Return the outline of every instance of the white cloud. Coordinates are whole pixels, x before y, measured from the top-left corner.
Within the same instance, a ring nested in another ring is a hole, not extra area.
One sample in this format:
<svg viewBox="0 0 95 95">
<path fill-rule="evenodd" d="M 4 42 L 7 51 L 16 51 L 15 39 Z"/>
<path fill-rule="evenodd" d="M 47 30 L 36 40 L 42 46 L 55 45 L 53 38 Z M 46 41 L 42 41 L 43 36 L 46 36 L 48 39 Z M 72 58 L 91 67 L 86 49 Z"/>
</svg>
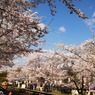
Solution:
<svg viewBox="0 0 95 95">
<path fill-rule="evenodd" d="M 59 30 L 63 32 L 66 32 L 66 29 L 62 26 L 58 28 L 60 29 Z"/>
<path fill-rule="evenodd" d="M 93 17 L 95 17 L 95 11 L 92 16 Z"/>
<path fill-rule="evenodd" d="M 87 19 L 85 22 L 88 26 L 93 27 L 95 27 L 95 11 L 92 15 L 92 18 Z"/>
<path fill-rule="evenodd" d="M 25 63 L 25 57 L 21 57 L 23 58 L 17 58 L 13 60 L 14 64 L 17 66 L 24 65 Z"/>
<path fill-rule="evenodd" d="M 84 22 L 89 26 L 94 26 L 95 24 L 95 19 L 93 18 L 89 19 L 88 19 Z"/>
</svg>

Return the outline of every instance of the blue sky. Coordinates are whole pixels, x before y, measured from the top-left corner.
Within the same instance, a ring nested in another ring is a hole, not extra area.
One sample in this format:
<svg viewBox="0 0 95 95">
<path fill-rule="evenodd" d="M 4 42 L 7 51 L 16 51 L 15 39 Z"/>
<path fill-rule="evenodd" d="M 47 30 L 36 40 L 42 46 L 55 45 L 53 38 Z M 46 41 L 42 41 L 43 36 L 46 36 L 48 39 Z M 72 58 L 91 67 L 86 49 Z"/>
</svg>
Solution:
<svg viewBox="0 0 95 95">
<path fill-rule="evenodd" d="M 92 37 L 92 35 L 90 31 L 89 32 L 89 28 L 85 22 L 85 20 L 78 17 L 79 16 L 74 13 L 73 14 L 69 14 L 70 10 L 61 3 L 57 1 L 56 3 L 57 7 L 57 14 L 56 12 L 55 16 L 52 16 L 48 5 L 46 4 L 40 4 L 37 8 L 32 11 L 34 12 L 38 12 L 38 16 L 42 16 L 45 17 L 41 20 L 46 24 L 49 24 L 53 18 L 53 20 L 51 24 L 49 29 L 50 33 L 45 36 L 44 38 L 46 41 L 46 43 L 41 46 L 42 48 L 47 49 L 54 49 L 56 48 L 52 45 L 55 43 L 62 42 L 67 45 L 72 45 L 70 44 L 78 45 L 85 41 L 86 40 L 91 39 Z M 79 3 L 78 0 L 75 0 L 78 2 L 74 2 L 77 8 L 79 9 L 86 14 L 89 18 L 90 19 L 92 18 L 94 13 L 95 13 L 95 0 L 81 0 Z"/>
</svg>

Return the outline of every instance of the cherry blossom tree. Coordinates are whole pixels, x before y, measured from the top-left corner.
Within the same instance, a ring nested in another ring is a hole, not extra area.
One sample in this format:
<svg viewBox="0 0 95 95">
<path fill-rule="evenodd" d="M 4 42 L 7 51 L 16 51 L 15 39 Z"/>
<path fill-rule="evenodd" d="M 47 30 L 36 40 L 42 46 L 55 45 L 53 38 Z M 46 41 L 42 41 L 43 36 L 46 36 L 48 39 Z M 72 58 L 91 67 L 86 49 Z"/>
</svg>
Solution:
<svg viewBox="0 0 95 95">
<path fill-rule="evenodd" d="M 59 48 L 67 53 L 70 53 L 70 56 L 66 58 L 70 58 L 68 59 L 73 61 L 70 62 L 73 62 L 71 66 L 70 67 L 70 63 L 69 62 L 65 64 L 68 66 L 67 74 L 69 78 L 70 77 L 76 85 L 78 89 L 82 87 L 82 92 L 83 94 L 84 82 L 83 84 L 83 79 L 84 77 L 88 78 L 88 82 L 91 82 L 92 80 L 95 76 L 95 63 L 94 65 L 95 61 L 95 42 L 92 38 L 92 40 L 88 40 L 78 46 L 73 46 L 75 45 L 69 46 L 65 45 L 62 43 L 57 44 L 58 47 L 61 47 Z M 88 86 L 88 84 L 84 84 L 87 86 Z M 76 84 L 79 83 L 78 85 Z"/>
<path fill-rule="evenodd" d="M 45 51 L 42 53 L 37 54 L 39 53 L 33 53 L 31 58 L 28 60 L 26 65 L 25 65 L 27 72 L 27 73 L 31 73 L 32 78 L 35 77 L 35 78 L 42 77 L 46 79 L 47 80 L 51 80 L 52 81 L 56 80 L 57 81 L 63 78 L 64 74 L 63 72 L 65 71 L 62 70 L 62 66 L 61 66 L 63 62 L 66 62 L 63 60 L 66 60 L 65 54 L 63 59 L 63 57 L 58 55 L 56 51 Z M 61 52 L 58 53 L 61 54 Z"/>
<path fill-rule="evenodd" d="M 16 72 L 17 76 L 14 76 L 18 78 L 22 76 L 23 77 L 28 80 L 30 80 L 34 81 L 40 78 L 41 77 L 42 77 L 46 80 L 50 80 L 52 81 L 57 80 L 57 81 L 61 78 L 62 80 L 62 73 L 59 67 L 58 68 L 58 64 L 60 64 L 60 57 L 56 56 L 57 57 L 53 57 L 55 56 L 55 52 L 54 51 L 50 52 L 52 51 L 46 51 L 43 53 L 33 53 L 32 55 L 25 65 L 22 66 L 17 69 L 16 69 L 13 67 L 14 68 L 13 71 Z M 11 77 L 10 77 L 13 73 L 12 71 L 9 71 L 8 76 L 9 81 Z M 12 72 L 12 74 L 10 73 Z"/>
<path fill-rule="evenodd" d="M 81 9 L 76 8 L 76 4 L 75 6 L 74 1 L 79 2 L 77 1 L 82 1 L 80 0 L 57 0 L 59 1 L 53 0 L 28 0 L 31 2 L 35 4 L 36 5 L 47 3 L 48 3 L 49 7 L 50 5 L 51 14 L 54 16 L 57 11 L 56 9 L 57 5 L 56 2 L 60 2 L 64 5 L 70 10 L 70 14 L 76 13 L 80 18 L 87 19 L 88 18 L 84 13 L 79 10 Z"/>
<path fill-rule="evenodd" d="M 21 0 L 0 0 L 0 31 L 1 29 L 0 36 L 0 67 L 7 66 L 13 66 L 13 62 L 14 56 L 18 56 L 25 55 L 31 52 L 36 51 L 36 52 L 40 50 L 39 49 L 35 50 L 35 49 L 31 47 L 35 46 L 39 46 L 37 45 L 44 41 L 42 41 L 39 39 L 49 32 L 47 32 L 47 26 L 44 25 L 44 26 L 42 29 L 41 26 L 43 23 L 41 23 L 41 18 L 37 17 L 37 12 L 33 13 L 32 12 L 30 9 L 32 8 L 36 8 L 39 4 L 43 3 L 48 3 L 49 7 L 50 6 L 51 13 L 53 16 L 56 12 L 56 7 L 55 0 Z M 61 2 L 68 8 L 70 9 L 70 14 L 72 14 L 74 12 L 80 17 L 84 19 L 88 17 L 85 14 L 75 7 L 75 4 L 72 2 L 75 0 L 62 0 Z"/>
<path fill-rule="evenodd" d="M 92 75 L 92 74 L 94 75 L 95 62 L 94 58 L 95 60 L 95 52 L 94 54 L 95 49 L 93 48 L 95 48 L 95 44 L 93 40 L 89 40 L 85 41 L 85 42 L 78 46 L 69 46 L 65 45 L 62 43 L 57 44 L 57 46 L 61 48 L 61 50 L 57 51 L 59 50 L 51 51 L 46 51 L 42 53 L 33 53 L 31 58 L 27 61 L 27 64 L 25 64 L 25 67 L 23 66 L 25 68 L 26 68 L 27 73 L 30 72 L 34 72 L 35 74 L 33 76 L 35 75 L 36 77 L 36 74 L 40 76 L 41 75 L 46 78 L 48 76 L 49 79 L 49 76 L 51 80 L 51 76 L 54 75 L 53 78 L 55 78 L 55 76 L 64 76 L 64 70 L 67 70 L 72 69 L 72 73 L 73 72 L 77 73 L 77 76 L 80 80 L 83 75 L 88 77 Z M 84 72 L 89 72 L 87 73 Z"/>
<path fill-rule="evenodd" d="M 92 80 L 92 76 L 94 79 L 95 74 L 94 63 L 95 63 L 94 58 L 95 60 L 95 54 L 94 52 L 95 44 L 93 40 L 88 40 L 78 46 L 69 46 L 65 45 L 62 43 L 58 43 L 57 45 L 60 49 L 56 51 L 57 50 L 51 51 L 45 51 L 42 53 L 33 53 L 33 56 L 27 61 L 27 65 L 26 63 L 24 68 L 24 66 L 22 66 L 23 68 L 21 72 L 20 73 L 22 72 L 23 77 L 28 79 L 33 81 L 38 78 L 41 77 L 46 78 L 44 79 L 53 81 L 56 80 L 58 84 L 58 80 L 62 80 L 66 80 L 67 78 L 67 83 L 65 84 L 64 81 L 63 81 L 64 85 L 67 85 L 74 87 L 73 82 L 76 85 L 77 89 L 81 88 L 82 86 L 82 80 L 83 76 L 87 77 L 89 82 L 93 81 Z M 72 82 L 68 82 L 68 79 L 69 77 Z M 29 76 L 24 77 L 26 76 L 25 75 L 29 74 Z M 18 72 L 18 76 L 20 76 L 19 74 Z M 24 76 L 23 74 L 24 71 Z"/>
<path fill-rule="evenodd" d="M 13 62 L 14 56 L 18 56 L 25 55 L 31 52 L 35 51 L 39 51 L 39 49 L 35 50 L 34 48 L 33 50 L 33 46 L 39 46 L 37 45 L 43 42 L 43 41 L 40 40 L 44 35 L 48 33 L 47 30 L 47 26 L 44 25 L 41 21 L 41 18 L 39 17 L 37 17 L 37 12 L 32 13 L 32 11 L 28 8 L 33 7 L 35 7 L 36 6 L 32 3 L 22 0 L 0 0 L 0 60 L 0 67 L 5 66 L 13 66 Z M 44 26 L 45 27 L 40 27 L 42 26 L 42 23 Z"/>
</svg>

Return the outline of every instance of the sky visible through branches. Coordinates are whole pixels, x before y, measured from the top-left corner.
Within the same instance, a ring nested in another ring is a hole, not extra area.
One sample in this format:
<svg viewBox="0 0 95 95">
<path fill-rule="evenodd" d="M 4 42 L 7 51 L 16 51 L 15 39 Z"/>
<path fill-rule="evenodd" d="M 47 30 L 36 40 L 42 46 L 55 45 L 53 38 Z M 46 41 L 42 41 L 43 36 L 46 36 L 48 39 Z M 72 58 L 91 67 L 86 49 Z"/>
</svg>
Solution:
<svg viewBox="0 0 95 95">
<path fill-rule="evenodd" d="M 35 9 L 32 11 L 37 11 L 39 16 L 43 16 L 44 20 L 43 21 L 47 24 L 51 23 L 50 24 L 50 33 L 44 37 L 46 41 L 46 43 L 41 46 L 45 49 L 55 49 L 55 46 L 54 48 L 53 44 L 58 42 L 62 42 L 69 45 L 71 44 L 75 44 L 76 45 L 80 44 L 86 40 L 91 39 L 92 37 L 92 35 L 89 29 L 89 24 L 95 23 L 95 9 L 94 11 L 95 7 L 94 5 L 95 1 L 93 0 L 82 0 L 79 2 L 74 2 L 76 6 L 76 8 L 80 9 L 83 12 L 88 16 L 88 20 L 85 20 L 80 18 L 74 13 L 70 15 L 70 10 L 61 3 L 59 2 L 57 3 L 56 1 L 57 7 L 57 12 L 54 17 L 51 15 L 49 7 L 46 4 L 40 5 Z"/>
<path fill-rule="evenodd" d="M 92 39 L 92 35 L 90 31 L 90 27 L 95 24 L 95 4 L 94 6 L 95 1 L 93 0 L 82 0 L 79 2 L 74 2 L 74 3 L 78 9 L 85 13 L 88 17 L 88 19 L 82 19 L 78 17 L 78 15 L 74 14 L 76 13 L 70 14 L 70 10 L 61 3 L 60 2 L 56 2 L 57 8 L 57 14 L 56 12 L 55 16 L 52 16 L 48 5 L 46 4 L 41 4 L 36 8 L 31 10 L 34 12 L 38 12 L 38 16 L 42 17 L 43 18 L 42 20 L 45 24 L 50 26 L 49 29 L 49 34 L 44 36 L 45 37 L 41 38 L 47 41 L 38 47 L 48 50 L 50 49 L 51 50 L 58 49 L 53 45 L 56 43 L 61 42 L 68 45 L 78 45 L 84 42 L 89 39 Z M 23 63 L 22 59 L 18 60 L 16 60 L 15 63 Z M 43 24 L 42 28 L 44 26 Z"/>
</svg>

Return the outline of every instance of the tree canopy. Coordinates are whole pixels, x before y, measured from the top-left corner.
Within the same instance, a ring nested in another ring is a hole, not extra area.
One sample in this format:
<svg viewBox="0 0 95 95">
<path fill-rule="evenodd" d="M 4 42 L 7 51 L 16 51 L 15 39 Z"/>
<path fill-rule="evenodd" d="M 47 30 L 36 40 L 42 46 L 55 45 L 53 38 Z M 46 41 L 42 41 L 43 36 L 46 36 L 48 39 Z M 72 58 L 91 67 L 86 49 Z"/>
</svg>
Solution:
<svg viewBox="0 0 95 95">
<path fill-rule="evenodd" d="M 15 56 L 19 56 L 28 54 L 28 53 L 36 51 L 36 52 L 40 50 L 39 49 L 35 50 L 32 46 L 37 46 L 44 41 L 39 40 L 44 36 L 44 35 L 48 33 L 48 29 L 47 31 L 48 25 L 47 26 L 42 23 L 41 18 L 37 16 L 37 12 L 32 12 L 31 8 L 35 8 L 40 4 L 42 4 L 47 3 L 49 7 L 50 6 L 51 13 L 53 16 L 56 12 L 56 3 L 55 5 L 56 0 L 0 0 L 0 60 L 0 67 L 5 66 L 13 66 L 13 60 Z M 88 17 L 82 12 L 78 9 L 76 7 L 73 3 L 73 1 L 81 1 L 79 0 L 61 0 L 63 1 L 58 0 L 58 1 L 63 3 L 66 7 L 70 9 L 70 14 L 72 14 L 74 12 L 80 17 L 84 19 Z M 44 27 L 41 26 L 43 25 Z"/>
<path fill-rule="evenodd" d="M 45 80 L 49 80 L 53 82 L 55 79 L 58 83 L 59 80 L 63 80 L 63 85 L 65 81 L 66 83 L 66 85 L 73 86 L 72 81 L 75 82 L 80 83 L 77 85 L 81 87 L 82 77 L 84 76 L 88 78 L 88 83 L 91 82 L 92 82 L 92 77 L 95 78 L 95 46 L 95 42 L 92 40 L 87 40 L 78 46 L 74 46 L 74 45 L 71 46 L 65 45 L 62 43 L 58 43 L 57 45 L 59 48 L 59 50 L 48 50 L 43 52 L 45 53 L 32 53 L 30 58 L 28 60 L 27 58 L 26 64 L 23 65 L 16 68 L 16 67 L 11 71 L 9 71 L 8 76 L 9 77 L 7 77 L 9 81 L 17 79 L 20 77 L 22 77 L 28 80 L 36 81 L 39 77 L 43 77 Z M 68 78 L 72 79 L 71 80 L 71 83 L 67 83 L 68 82 Z"/>
<path fill-rule="evenodd" d="M 85 15 L 86 14 L 80 11 L 80 10 L 76 8 L 76 5 L 72 2 L 77 1 L 82 1 L 80 0 L 57 0 L 60 2 L 65 5 L 69 10 L 70 8 L 70 14 L 76 13 L 80 18 L 86 19 L 89 18 Z M 56 8 L 57 7 L 56 2 L 58 1 L 54 0 L 28 0 L 31 2 L 35 4 L 36 6 L 40 4 L 48 3 L 48 6 L 50 6 L 51 14 L 54 15 L 55 15 L 57 11 Z"/>
<path fill-rule="evenodd" d="M 32 48 L 29 47 L 34 46 L 38 46 L 41 42 L 39 39 L 44 36 L 44 35 L 48 33 L 47 30 L 47 26 L 43 24 L 41 21 L 41 18 L 37 16 L 37 12 L 33 13 L 32 12 L 29 8 L 31 7 L 35 7 L 36 6 L 32 3 L 28 3 L 27 1 L 21 0 L 0 0 L 0 60 L 0 67 L 7 65 L 10 66 L 14 65 L 12 63 L 14 56 L 19 56 L 23 54 L 25 55 L 26 54 L 32 51 L 37 51 Z M 40 27 L 42 26 L 42 24 L 44 25 L 44 27 Z"/>
</svg>

